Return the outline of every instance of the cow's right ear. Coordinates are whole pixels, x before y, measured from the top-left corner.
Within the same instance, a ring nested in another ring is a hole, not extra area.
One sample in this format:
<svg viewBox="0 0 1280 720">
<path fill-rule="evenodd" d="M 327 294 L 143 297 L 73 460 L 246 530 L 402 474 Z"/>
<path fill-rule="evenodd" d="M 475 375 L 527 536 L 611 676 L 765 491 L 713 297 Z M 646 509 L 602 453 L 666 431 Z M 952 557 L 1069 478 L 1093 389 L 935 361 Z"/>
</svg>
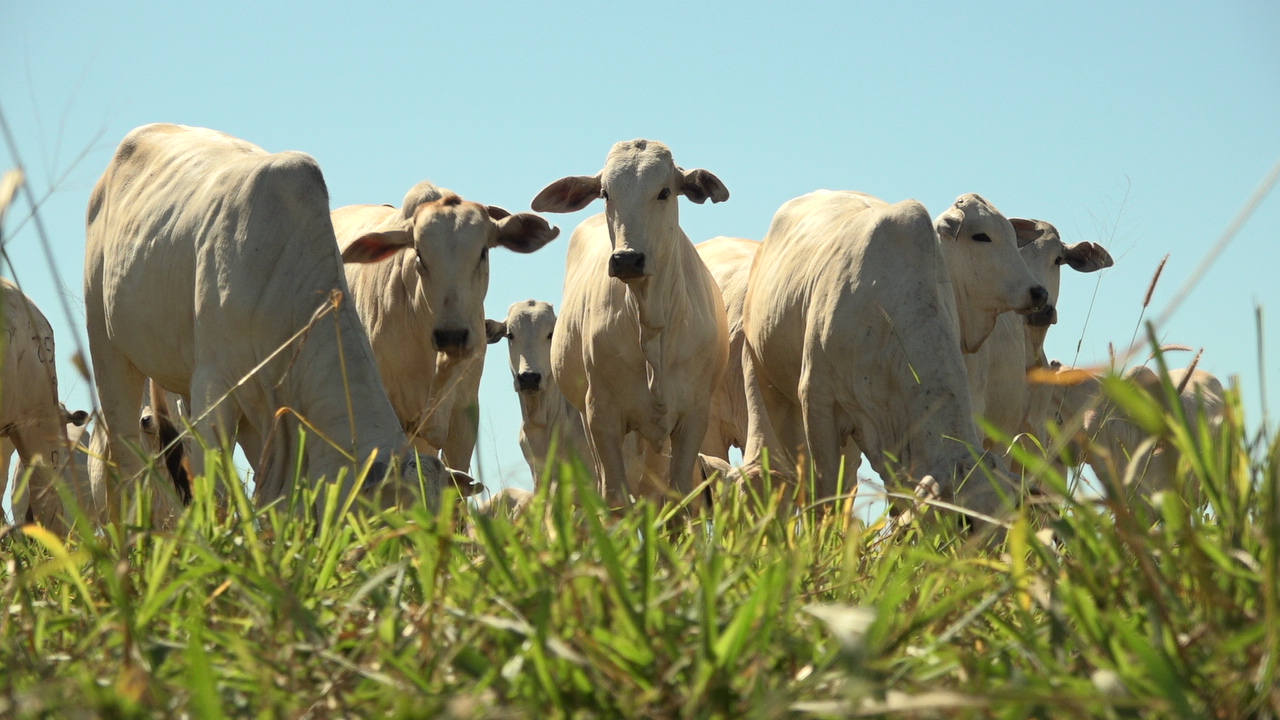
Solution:
<svg viewBox="0 0 1280 720">
<path fill-rule="evenodd" d="M 486 319 L 485 322 L 487 341 L 488 344 L 494 344 L 506 337 L 507 331 L 507 327 L 505 322 Z"/>
<path fill-rule="evenodd" d="M 1017 247 L 1021 248 L 1039 239 L 1044 233 L 1044 228 L 1040 227 L 1037 221 L 1020 218 L 1009 218 L 1010 222 L 1014 228 L 1017 240 Z"/>
<path fill-rule="evenodd" d="M 63 409 L 63 418 L 64 424 L 70 424 L 78 427 L 82 427 L 87 423 L 89 416 L 88 412 L 82 410 L 78 410 L 74 412 L 68 412 Z"/>
<path fill-rule="evenodd" d="M 595 176 L 572 176 L 563 178 L 552 183 L 542 190 L 531 203 L 531 209 L 538 212 L 548 212 L 565 213 L 579 211 L 601 196 L 602 186 L 600 175 Z"/>
<path fill-rule="evenodd" d="M 394 230 L 392 231 L 367 233 L 351 243 L 342 253 L 343 263 L 363 264 L 380 262 L 402 249 L 413 245 L 413 233 L 406 230 Z"/>
</svg>

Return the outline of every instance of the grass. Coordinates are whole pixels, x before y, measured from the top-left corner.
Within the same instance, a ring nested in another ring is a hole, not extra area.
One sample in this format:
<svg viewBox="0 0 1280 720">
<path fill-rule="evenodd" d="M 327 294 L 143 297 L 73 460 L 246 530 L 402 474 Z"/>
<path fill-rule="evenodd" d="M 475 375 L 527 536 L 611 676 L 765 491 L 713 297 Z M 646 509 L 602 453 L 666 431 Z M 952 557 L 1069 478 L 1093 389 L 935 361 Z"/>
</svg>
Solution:
<svg viewBox="0 0 1280 720">
<path fill-rule="evenodd" d="M 241 494 L 216 509 L 208 477 L 196 479 L 196 504 L 169 533 L 132 524 L 64 542 L 35 527 L 0 538 L 0 717 L 726 717 L 1079 717 L 1280 718 L 1280 447 L 1273 436 L 1247 436 L 1238 393 L 1232 392 L 1226 427 L 1215 445 L 1194 418 L 1162 414 L 1154 400 L 1110 383 L 1115 401 L 1139 410 L 1184 453 L 1179 486 L 1150 504 L 1111 488 L 1103 503 L 1073 498 L 1063 477 L 1045 477 L 1055 513 L 1027 508 L 1012 520 L 1003 547 L 989 547 L 946 522 L 924 522 L 891 536 L 844 513 L 778 515 L 780 490 L 760 503 L 733 487 L 721 487 L 711 522 L 642 503 L 622 516 L 608 512 L 580 467 L 561 467 L 561 483 L 539 492 L 530 511 L 517 519 L 472 517 L 465 506 L 445 504 L 437 516 L 418 508 L 298 521 L 286 508 L 257 509 Z M 236 481 L 231 459 L 223 456 L 211 472 Z"/>
</svg>

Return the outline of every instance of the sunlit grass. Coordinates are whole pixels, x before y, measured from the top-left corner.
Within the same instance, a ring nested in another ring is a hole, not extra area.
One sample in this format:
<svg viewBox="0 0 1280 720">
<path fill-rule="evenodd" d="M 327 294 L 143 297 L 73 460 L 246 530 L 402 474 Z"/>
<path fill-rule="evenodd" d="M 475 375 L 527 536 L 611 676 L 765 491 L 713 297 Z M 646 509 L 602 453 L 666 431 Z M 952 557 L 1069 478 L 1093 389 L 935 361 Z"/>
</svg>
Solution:
<svg viewBox="0 0 1280 720">
<path fill-rule="evenodd" d="M 562 466 L 559 483 L 543 485 L 527 512 L 516 519 L 473 516 L 465 505 L 445 503 L 437 515 L 420 508 L 301 519 L 287 507 L 258 509 L 243 495 L 229 456 L 210 464 L 232 492 L 219 509 L 208 477 L 195 482 L 196 502 L 169 532 L 152 532 L 135 524 L 64 542 L 35 528 L 0 538 L 0 717 L 144 716 L 189 714 L 194 717 L 793 717 L 891 713 L 951 717 L 1280 717 L 1279 449 L 1274 437 L 1247 436 L 1238 395 L 1232 392 L 1227 422 L 1214 444 L 1198 419 L 1164 414 L 1150 398 L 1114 389 L 1116 403 L 1156 407 L 1152 429 L 1175 442 L 1184 460 L 1175 488 L 1149 503 L 1109 487 L 1103 502 L 1072 497 L 1065 478 L 1046 476 L 1052 514 L 1037 505 L 1014 518 L 1003 547 L 990 547 L 946 522 L 924 522 L 889 536 L 845 513 L 780 514 L 782 487 L 757 495 L 720 485 L 710 519 L 643 503 L 621 516 L 608 511 L 581 467 Z"/>
</svg>

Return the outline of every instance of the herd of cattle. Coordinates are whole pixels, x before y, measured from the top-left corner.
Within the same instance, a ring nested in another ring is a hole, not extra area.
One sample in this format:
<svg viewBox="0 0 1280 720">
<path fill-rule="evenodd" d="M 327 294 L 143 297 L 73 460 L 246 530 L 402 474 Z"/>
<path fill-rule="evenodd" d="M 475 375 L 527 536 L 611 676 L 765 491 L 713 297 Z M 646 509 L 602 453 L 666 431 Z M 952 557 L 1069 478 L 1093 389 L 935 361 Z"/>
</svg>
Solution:
<svg viewBox="0 0 1280 720">
<path fill-rule="evenodd" d="M 1060 270 L 1093 272 L 1113 265 L 1107 250 L 1086 241 L 1067 246 L 1049 222 L 1006 217 L 981 195 L 965 194 L 935 219 L 915 200 L 891 204 L 859 192 L 820 190 L 784 203 L 762 241 L 719 237 L 694 246 L 679 226 L 678 200 L 725 202 L 730 192 L 712 172 L 680 169 L 665 144 L 642 140 L 617 143 L 596 175 L 568 176 L 550 184 L 531 201 L 534 212 L 572 213 L 602 199 L 604 212 L 581 222 L 569 241 L 561 313 L 543 301 L 516 301 L 502 321 L 484 319 L 491 247 L 530 254 L 560 234 L 540 215 L 478 204 L 425 181 L 410 189 L 401 204 L 329 208 L 328 188 L 314 159 L 296 151 L 275 154 L 213 130 L 155 123 L 128 133 L 92 193 L 87 210 L 84 295 L 93 374 L 101 409 L 91 440 L 84 440 L 85 413 L 69 414 L 58 402 L 53 333 L 43 315 L 15 286 L 3 280 L 5 330 L 0 427 L 5 468 L 13 448 L 21 458 L 14 517 L 66 530 L 60 480 L 97 523 L 113 519 L 161 450 L 172 485 L 154 485 L 153 513 L 175 513 L 191 498 L 190 479 L 204 472 L 205 454 L 179 437 L 184 423 L 210 447 L 240 446 L 253 468 L 259 505 L 289 496 L 295 478 L 341 480 L 342 489 L 386 506 L 418 498 L 434 504 L 448 486 L 468 495 L 481 487 L 467 475 L 477 432 L 477 397 L 485 345 L 506 339 L 524 423 L 519 440 L 536 483 L 573 455 L 594 466 L 602 491 L 615 507 L 635 497 L 686 495 L 714 473 L 751 482 L 765 464 L 790 481 L 812 476 L 818 496 L 833 496 L 865 455 L 882 478 L 901 478 L 905 489 L 997 515 L 1024 493 L 998 438 L 1035 436 L 1048 446 L 1047 423 L 1073 429 L 1074 460 L 1157 487 L 1177 472 L 1177 456 L 1104 399 L 1098 379 L 1048 362 L 1042 345 L 1057 316 Z M 1224 392 L 1216 378 L 1195 370 L 1173 374 L 1186 409 L 1219 424 Z M 1159 377 L 1138 367 L 1131 379 L 1161 398 Z M 1027 373 L 1037 368 L 1073 382 L 1031 384 Z M 728 468 L 730 447 L 743 449 L 743 467 Z M 976 417 L 999 431 L 985 438 Z"/>
</svg>

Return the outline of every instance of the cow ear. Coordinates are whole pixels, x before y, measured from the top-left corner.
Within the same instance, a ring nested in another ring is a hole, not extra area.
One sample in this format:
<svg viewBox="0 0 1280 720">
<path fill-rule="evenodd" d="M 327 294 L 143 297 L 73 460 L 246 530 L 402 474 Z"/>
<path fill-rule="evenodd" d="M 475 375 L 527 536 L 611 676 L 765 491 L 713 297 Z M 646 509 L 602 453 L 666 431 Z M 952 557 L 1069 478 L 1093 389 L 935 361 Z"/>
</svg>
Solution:
<svg viewBox="0 0 1280 720">
<path fill-rule="evenodd" d="M 90 414 L 83 410 L 79 410 L 74 412 L 67 412 L 64 408 L 63 415 L 64 424 L 70 424 L 79 427 L 85 426 Z"/>
<path fill-rule="evenodd" d="M 1065 261 L 1076 271 L 1087 273 L 1113 266 L 1114 261 L 1105 248 L 1094 243 L 1083 241 L 1067 247 Z"/>
<path fill-rule="evenodd" d="M 935 223 L 935 229 L 941 239 L 948 240 L 956 240 L 963 220 L 963 215 L 959 212 L 952 212 L 948 211 L 939 217 Z"/>
<path fill-rule="evenodd" d="M 481 493 L 485 491 L 485 486 L 466 473 L 456 470 L 446 469 L 460 496 L 464 498 Z"/>
<path fill-rule="evenodd" d="M 501 207 L 493 205 L 486 206 L 490 219 L 497 221 L 497 220 L 501 220 L 512 215 L 509 211 Z"/>
<path fill-rule="evenodd" d="M 1019 218 L 1009 218 L 1010 222 L 1014 228 L 1017 240 L 1017 247 L 1021 248 L 1041 238 L 1045 231 L 1043 227 L 1040 227 L 1038 221 Z"/>
<path fill-rule="evenodd" d="M 729 199 L 730 194 L 726 186 L 712 173 L 704 169 L 695 169 L 690 171 L 681 171 L 683 176 L 681 193 L 694 202 L 700 204 L 704 203 L 708 198 L 714 203 L 724 202 Z"/>
<path fill-rule="evenodd" d="M 363 264 L 380 262 L 402 249 L 413 245 L 413 233 L 406 230 L 394 230 L 385 232 L 370 232 L 353 241 L 342 253 L 343 263 Z"/>
<path fill-rule="evenodd" d="M 500 245 L 516 252 L 529 253 L 536 251 L 558 236 L 559 228 L 551 225 L 541 216 L 531 213 L 518 213 L 494 222 L 497 230 L 490 244 L 491 247 Z"/>
<path fill-rule="evenodd" d="M 531 204 L 531 209 L 538 212 L 547 212 L 566 213 L 580 210 L 601 196 L 602 186 L 600 176 L 572 176 L 563 178 L 552 183 L 545 188 L 536 196 Z"/>
<path fill-rule="evenodd" d="M 507 333 L 507 327 L 505 322 L 486 319 L 485 323 L 487 342 L 489 344 L 497 343 L 505 337 Z"/>
</svg>

